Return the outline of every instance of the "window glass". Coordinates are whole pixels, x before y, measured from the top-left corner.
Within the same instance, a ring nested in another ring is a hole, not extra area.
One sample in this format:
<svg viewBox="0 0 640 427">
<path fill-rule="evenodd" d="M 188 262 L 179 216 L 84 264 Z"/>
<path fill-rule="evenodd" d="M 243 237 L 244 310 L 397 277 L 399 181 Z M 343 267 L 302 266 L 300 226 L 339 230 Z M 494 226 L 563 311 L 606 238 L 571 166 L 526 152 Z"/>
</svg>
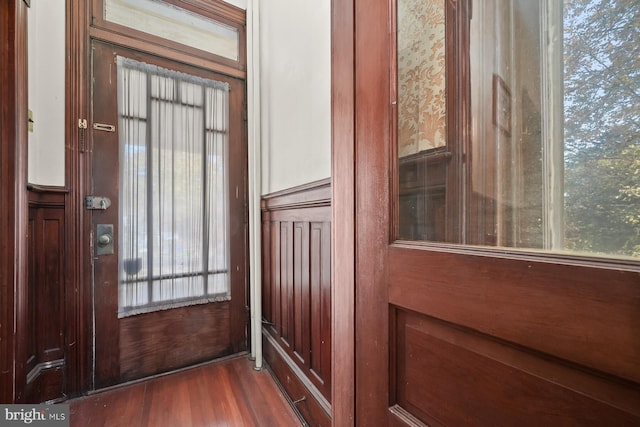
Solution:
<svg viewBox="0 0 640 427">
<path fill-rule="evenodd" d="M 398 238 L 403 239 L 613 256 L 640 259 L 640 28 L 640 2 L 633 0 L 564 0 L 470 0 L 444 1 L 398 0 L 397 71 L 397 140 L 399 160 Z"/>
<path fill-rule="evenodd" d="M 170 40 L 236 61 L 239 61 L 239 34 L 237 29 L 165 2 L 158 0 L 104 0 L 104 19 L 108 21 Z"/>
<path fill-rule="evenodd" d="M 204 302 L 228 300 L 230 296 L 228 265 L 229 261 L 228 214 L 228 127 L 229 89 L 227 84 L 193 76 L 118 57 L 120 168 L 119 183 L 120 189 L 119 266 L 120 272 L 119 315 L 123 316 L 167 308 Z"/>
</svg>

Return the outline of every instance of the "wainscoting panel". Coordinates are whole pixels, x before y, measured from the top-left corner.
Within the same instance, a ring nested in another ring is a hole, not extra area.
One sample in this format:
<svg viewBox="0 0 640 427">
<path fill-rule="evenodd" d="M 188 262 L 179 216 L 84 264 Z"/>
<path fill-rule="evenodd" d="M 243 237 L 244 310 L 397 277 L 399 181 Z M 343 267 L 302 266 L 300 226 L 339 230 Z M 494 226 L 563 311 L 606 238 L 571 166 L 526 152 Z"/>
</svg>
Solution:
<svg viewBox="0 0 640 427">
<path fill-rule="evenodd" d="M 323 180 L 303 186 L 264 196 L 262 202 L 263 270 L 263 311 L 267 349 L 265 353 L 268 363 L 273 366 L 288 365 L 306 389 L 305 399 L 315 398 L 321 401 L 320 407 L 329 412 L 331 369 L 331 275 L 331 189 L 329 180 Z M 278 378 L 285 387 L 290 380 Z M 290 396 L 295 401 L 301 396 Z"/>
<path fill-rule="evenodd" d="M 28 330 L 25 397 L 27 402 L 43 402 L 63 398 L 65 382 L 64 373 L 66 368 L 65 339 L 65 271 L 64 267 L 65 203 L 65 190 L 56 188 L 31 188 L 29 192 L 29 241 L 28 248 L 29 272 L 27 301 L 28 313 Z"/>
</svg>

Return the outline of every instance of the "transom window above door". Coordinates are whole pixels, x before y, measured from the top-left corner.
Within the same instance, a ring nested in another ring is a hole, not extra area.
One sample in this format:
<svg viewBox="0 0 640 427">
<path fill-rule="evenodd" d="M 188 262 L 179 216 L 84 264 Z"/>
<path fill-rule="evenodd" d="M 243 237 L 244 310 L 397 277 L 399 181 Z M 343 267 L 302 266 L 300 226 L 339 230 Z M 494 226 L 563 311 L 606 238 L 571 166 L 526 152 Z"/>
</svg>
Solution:
<svg viewBox="0 0 640 427">
<path fill-rule="evenodd" d="M 98 39 L 118 38 L 121 44 L 144 49 L 163 56 L 169 52 L 182 62 L 196 61 L 195 65 L 221 71 L 236 77 L 244 77 L 246 58 L 245 33 L 246 12 L 221 0 L 210 0 L 206 2 L 189 0 L 91 0 L 91 25 L 89 29 L 91 37 Z"/>
</svg>

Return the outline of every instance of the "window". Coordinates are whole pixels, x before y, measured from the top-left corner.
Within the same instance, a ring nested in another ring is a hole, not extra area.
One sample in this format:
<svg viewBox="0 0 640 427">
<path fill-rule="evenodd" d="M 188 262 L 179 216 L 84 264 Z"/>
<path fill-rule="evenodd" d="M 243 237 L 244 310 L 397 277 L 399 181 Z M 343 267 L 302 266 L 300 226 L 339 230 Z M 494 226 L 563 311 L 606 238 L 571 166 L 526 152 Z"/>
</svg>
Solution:
<svg viewBox="0 0 640 427">
<path fill-rule="evenodd" d="M 547 0 L 471 0 L 443 1 L 398 0 L 397 72 L 399 188 L 398 235 L 401 239 L 609 256 L 640 259 L 640 48 L 636 23 L 640 15 L 640 5 L 637 1 L 569 0 L 562 2 Z"/>
<path fill-rule="evenodd" d="M 120 191 L 119 288 L 119 317 L 178 306 L 230 299 L 229 270 L 228 134 L 229 94 L 228 84 L 173 71 L 118 56 L 118 104 L 120 135 L 120 155 L 119 178 Z"/>
<path fill-rule="evenodd" d="M 179 43 L 235 61 L 240 61 L 240 35 L 238 29 L 174 5 L 159 0 L 104 0 L 104 20 Z"/>
</svg>

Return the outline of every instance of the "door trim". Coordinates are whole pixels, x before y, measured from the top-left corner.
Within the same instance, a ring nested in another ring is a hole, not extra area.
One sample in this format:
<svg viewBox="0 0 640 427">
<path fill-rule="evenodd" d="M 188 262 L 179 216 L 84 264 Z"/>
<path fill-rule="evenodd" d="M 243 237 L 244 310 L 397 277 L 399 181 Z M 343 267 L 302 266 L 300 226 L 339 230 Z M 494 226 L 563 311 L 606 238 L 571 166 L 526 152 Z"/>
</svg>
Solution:
<svg viewBox="0 0 640 427">
<path fill-rule="evenodd" d="M 28 219 L 27 174 L 27 22 L 27 5 L 21 0 L 9 0 L 0 5 L 0 38 L 3 42 L 0 51 L 0 70 L 4 77 L 0 84 L 0 179 L 0 205 L 5 207 L 0 223 L 2 234 L 0 246 L 0 322 L 3 326 L 0 330 L 0 402 L 13 402 L 22 400 L 26 380 L 26 343 L 29 332 L 26 328 L 27 304 L 27 239 Z"/>
<path fill-rule="evenodd" d="M 355 297 L 356 274 L 354 261 L 356 248 L 355 171 L 355 58 L 354 43 L 355 39 L 354 0 L 331 0 L 331 45 L 332 57 L 331 75 L 332 165 L 332 268 L 331 291 L 332 347 L 331 412 L 333 425 L 346 427 L 355 425 L 355 327 L 354 323 L 356 306 Z"/>
</svg>

